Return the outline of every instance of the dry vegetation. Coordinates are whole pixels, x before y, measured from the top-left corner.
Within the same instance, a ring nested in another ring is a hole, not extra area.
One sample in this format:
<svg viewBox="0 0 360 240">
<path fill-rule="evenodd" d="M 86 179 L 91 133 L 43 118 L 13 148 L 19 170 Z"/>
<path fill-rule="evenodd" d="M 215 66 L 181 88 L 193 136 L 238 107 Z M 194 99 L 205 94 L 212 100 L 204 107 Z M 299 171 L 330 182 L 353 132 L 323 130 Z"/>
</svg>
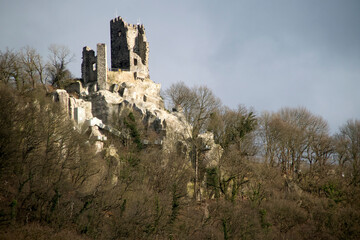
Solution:
<svg viewBox="0 0 360 240">
<path fill-rule="evenodd" d="M 47 92 L 36 85 L 42 81 L 38 71 L 31 77 L 20 69 L 15 76 L 4 64 L 5 54 L 1 52 L 0 111 L 0 239 L 262 239 L 360 239 L 360 120 L 351 120 L 344 124 L 334 136 L 330 135 L 326 121 L 302 108 L 293 109 L 285 108 L 276 113 L 265 113 L 260 116 L 242 106 L 235 110 L 220 106 L 219 102 L 206 87 L 191 89 L 182 84 L 175 85 L 167 92 L 173 104 L 182 106 L 189 121 L 195 126 L 193 136 L 189 143 L 196 153 L 192 161 L 178 153 L 165 153 L 157 146 L 145 146 L 141 144 L 142 137 L 151 138 L 152 134 L 145 128 L 136 114 L 130 113 L 114 118 L 113 126 L 128 133 L 129 138 L 124 139 L 110 136 L 102 153 L 95 153 L 92 143 L 86 134 L 80 134 L 62 112 L 58 104 L 51 102 Z M 202 162 L 201 148 L 197 145 L 196 136 L 206 130 L 211 130 L 224 151 L 218 167 L 208 168 Z M 195 197 L 189 197 L 189 181 L 197 186 Z M 184 94 L 179 97 L 175 92 Z"/>
</svg>

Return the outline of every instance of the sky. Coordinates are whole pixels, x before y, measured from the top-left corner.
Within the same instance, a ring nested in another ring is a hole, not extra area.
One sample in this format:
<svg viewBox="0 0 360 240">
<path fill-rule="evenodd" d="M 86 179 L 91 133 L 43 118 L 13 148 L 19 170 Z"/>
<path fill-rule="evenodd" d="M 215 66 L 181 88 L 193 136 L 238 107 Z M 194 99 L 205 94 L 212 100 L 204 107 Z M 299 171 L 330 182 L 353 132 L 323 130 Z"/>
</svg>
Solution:
<svg viewBox="0 0 360 240">
<path fill-rule="evenodd" d="M 205 85 L 230 108 L 235 108 L 240 104 L 255 110 L 259 116 L 263 111 L 275 112 L 284 107 L 305 107 L 314 114 L 321 116 L 328 121 L 332 134 L 349 119 L 360 119 L 360 0 L 162 0 L 118 0 L 114 1 L 72 0 L 51 1 L 47 0 L 0 0 L 0 50 L 12 49 L 17 50 L 27 45 L 35 48 L 46 59 L 50 44 L 66 45 L 75 56 L 74 60 L 69 66 L 70 71 L 77 77 L 81 77 L 81 65 L 82 47 L 87 46 L 96 49 L 96 43 L 107 43 L 109 53 L 110 43 L 110 20 L 119 15 L 128 23 L 144 23 L 150 48 L 149 64 L 150 76 L 153 81 L 161 84 L 163 91 L 172 84 L 181 81 L 191 87 Z"/>
</svg>

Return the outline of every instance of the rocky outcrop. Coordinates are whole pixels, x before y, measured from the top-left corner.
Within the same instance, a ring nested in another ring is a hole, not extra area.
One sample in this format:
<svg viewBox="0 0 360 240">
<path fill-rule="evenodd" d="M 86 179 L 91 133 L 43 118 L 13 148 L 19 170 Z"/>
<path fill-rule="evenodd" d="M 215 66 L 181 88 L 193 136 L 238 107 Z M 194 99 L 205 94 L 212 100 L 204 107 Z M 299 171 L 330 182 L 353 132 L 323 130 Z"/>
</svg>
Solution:
<svg viewBox="0 0 360 240">
<path fill-rule="evenodd" d="M 87 101 L 83 99 L 78 99 L 74 97 L 69 95 L 66 90 L 61 89 L 57 89 L 53 94 L 53 100 L 60 103 L 60 104 L 65 111 L 67 113 L 68 113 L 70 118 L 75 120 L 77 124 L 82 124 L 86 119 L 90 119 L 93 117 L 92 112 L 92 107 L 91 102 Z"/>
<path fill-rule="evenodd" d="M 90 139 L 92 139 L 97 152 L 100 152 L 103 148 L 103 141 L 106 141 L 106 136 L 102 134 L 99 130 L 98 126 L 91 123 L 97 120 L 93 118 L 92 109 L 92 103 L 83 99 L 78 99 L 74 97 L 69 95 L 66 90 L 61 89 L 57 89 L 52 95 L 55 102 L 59 102 L 63 110 L 67 113 L 70 118 L 74 120 L 79 130 L 83 130 L 84 132 L 88 132 Z"/>
<path fill-rule="evenodd" d="M 164 102 L 160 95 L 160 85 L 150 80 L 148 66 L 149 45 L 146 39 L 144 25 L 127 24 L 122 18 L 118 17 L 110 21 L 111 31 L 111 69 L 107 69 L 106 44 L 97 44 L 97 55 L 88 47 L 83 47 L 82 79 L 71 84 L 66 88 L 74 94 L 70 96 L 66 90 L 56 90 L 53 96 L 55 101 L 59 101 L 65 110 L 81 129 L 89 134 L 89 138 L 94 140 L 97 150 L 102 151 L 103 142 L 107 140 L 105 134 L 111 134 L 120 137 L 127 138 L 124 134 L 111 126 L 113 117 L 121 116 L 129 111 L 136 112 L 147 129 L 153 131 L 156 136 L 155 142 L 162 145 L 163 151 L 169 152 L 174 151 L 189 155 L 191 148 L 189 144 L 193 143 L 192 138 L 192 127 L 186 120 L 181 110 L 170 112 L 164 108 Z M 202 147 L 202 151 L 207 167 L 216 165 L 221 154 L 221 147 L 214 143 L 213 137 L 209 132 L 199 136 Z M 142 139 L 143 143 L 149 143 L 149 139 Z"/>
<path fill-rule="evenodd" d="M 93 140 L 98 152 L 102 150 L 103 146 L 103 142 L 107 140 L 106 134 L 111 134 L 119 137 L 126 138 L 122 133 L 111 126 L 111 122 L 114 116 L 123 116 L 130 111 L 137 113 L 142 123 L 156 134 L 156 139 L 154 141 L 162 146 L 163 151 L 169 152 L 176 151 L 187 155 L 192 148 L 188 145 L 191 141 L 192 126 L 186 120 L 185 116 L 181 110 L 170 112 L 164 108 L 164 104 L 160 94 L 160 84 L 155 83 L 149 79 L 144 80 L 124 77 L 120 77 L 123 72 L 113 73 L 110 84 L 111 86 L 110 90 L 102 90 L 87 92 L 80 95 L 81 100 L 71 96 L 64 90 L 57 90 L 54 94 L 54 100 L 59 102 L 68 113 L 70 118 L 74 120 L 77 124 L 82 126 L 83 131 L 87 131 L 91 140 Z M 209 167 L 216 166 L 222 153 L 221 147 L 214 143 L 213 133 L 204 133 L 199 135 L 198 139 L 201 143 L 202 153 L 205 165 Z M 149 144 L 149 139 L 143 139 L 143 143 Z M 81 88 L 86 89 L 86 86 Z"/>
<path fill-rule="evenodd" d="M 204 133 L 199 135 L 199 140 L 201 141 L 201 145 L 203 150 L 203 160 L 205 165 L 209 167 L 213 167 L 217 166 L 222 155 L 223 151 L 222 147 L 219 145 L 215 143 L 213 133 L 209 132 Z"/>
<path fill-rule="evenodd" d="M 74 121 L 89 133 L 89 137 L 95 144 L 97 151 L 101 151 L 103 147 L 103 142 L 107 140 L 106 134 L 111 134 L 120 137 L 126 138 L 122 133 L 111 126 L 111 119 L 115 116 L 121 116 L 130 111 L 135 112 L 140 116 L 142 122 L 147 128 L 152 130 L 157 136 L 155 140 L 157 144 L 161 144 L 163 150 L 169 152 L 173 151 L 180 152 L 187 154 L 190 149 L 188 145 L 191 139 L 192 127 L 187 121 L 181 110 L 170 112 L 164 108 L 163 100 L 160 96 L 160 84 L 155 83 L 149 79 L 141 80 L 135 80 L 123 79 L 123 82 L 117 80 L 117 87 L 112 81 L 112 90 L 100 90 L 87 94 L 79 95 L 84 99 L 78 99 L 70 95 L 64 90 L 56 90 L 54 94 L 54 100 L 60 103 Z M 199 135 L 199 139 L 201 143 L 205 166 L 216 166 L 222 153 L 221 147 L 215 143 L 212 133 L 204 133 Z M 150 142 L 146 139 L 142 139 L 145 144 Z"/>
<path fill-rule="evenodd" d="M 146 126 L 154 131 L 158 136 L 157 140 L 163 142 L 163 149 L 169 151 L 173 150 L 176 141 L 184 142 L 191 137 L 191 133 L 192 129 L 185 119 L 184 115 L 180 112 L 168 112 L 163 106 L 163 102 L 160 96 L 158 85 L 154 83 L 152 85 L 148 82 L 152 80 L 147 80 L 146 82 L 140 81 L 136 84 L 132 83 L 128 84 L 121 84 L 123 88 L 121 88 L 117 91 L 100 90 L 88 96 L 87 99 L 92 103 L 92 112 L 93 116 L 103 120 L 104 124 L 110 124 L 113 115 L 120 116 L 125 112 L 129 110 L 137 113 L 141 117 L 142 121 Z"/>
</svg>

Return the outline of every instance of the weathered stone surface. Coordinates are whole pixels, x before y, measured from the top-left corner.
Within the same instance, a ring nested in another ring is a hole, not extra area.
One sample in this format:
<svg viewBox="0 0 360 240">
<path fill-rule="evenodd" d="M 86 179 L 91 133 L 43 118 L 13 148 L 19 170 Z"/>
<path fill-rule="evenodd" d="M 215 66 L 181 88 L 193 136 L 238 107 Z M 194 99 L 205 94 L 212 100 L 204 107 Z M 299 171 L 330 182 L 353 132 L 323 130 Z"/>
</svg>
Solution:
<svg viewBox="0 0 360 240">
<path fill-rule="evenodd" d="M 124 21 L 120 16 L 110 21 L 111 43 L 111 65 L 113 69 L 120 69 L 135 72 L 140 76 L 144 78 L 148 77 L 148 65 L 149 45 L 146 38 L 144 26 L 139 24 L 129 24 Z"/>
<path fill-rule="evenodd" d="M 82 80 L 83 78 L 85 84 L 89 83 L 90 82 L 95 82 L 97 81 L 97 77 L 96 64 L 97 61 L 94 50 L 93 50 L 89 47 L 87 46 L 83 48 L 82 57 L 83 61 L 82 62 L 81 68 L 82 74 Z"/>
<path fill-rule="evenodd" d="M 86 101 L 82 99 L 77 99 L 73 97 L 70 96 L 69 99 L 69 113 L 71 118 L 74 119 L 75 119 L 75 109 L 78 108 L 83 108 L 84 110 L 84 115 L 85 113 L 84 119 L 82 122 L 93 117 L 92 113 L 92 109 L 91 102 Z"/>
<path fill-rule="evenodd" d="M 77 124 L 83 124 L 85 120 L 85 109 L 80 107 L 76 107 L 75 109 L 74 107 L 74 118 Z"/>
<path fill-rule="evenodd" d="M 99 44 L 97 44 L 97 79 L 98 87 L 100 90 L 104 90 L 108 89 L 107 74 L 108 69 L 107 64 L 107 49 L 105 44 L 103 43 Z"/>
<path fill-rule="evenodd" d="M 76 99 L 76 98 L 69 95 L 66 91 L 62 89 L 58 89 L 53 93 L 53 97 L 54 101 L 59 102 L 63 109 L 68 113 L 70 118 L 75 120 L 75 110 L 76 108 L 80 108 L 84 109 L 84 118 L 82 122 L 93 117 L 92 112 L 91 102 L 86 101 L 82 99 Z"/>
<path fill-rule="evenodd" d="M 83 88 L 81 81 L 76 81 L 74 82 L 69 85 L 65 87 L 65 90 L 69 93 L 75 93 L 80 95 L 81 94 L 85 94 L 86 89 Z"/>
<path fill-rule="evenodd" d="M 123 101 L 123 99 L 119 94 L 110 92 L 110 91 L 105 90 L 101 90 L 92 94 L 88 97 L 92 104 L 92 110 L 93 116 L 98 118 L 102 120 L 105 124 L 109 122 L 112 115 L 113 114 L 117 114 L 118 112 L 117 105 Z"/>
<path fill-rule="evenodd" d="M 69 114 L 70 118 L 75 119 L 78 124 L 82 124 L 86 131 L 90 132 L 90 139 L 94 141 L 98 152 L 103 149 L 103 143 L 106 139 L 105 133 L 127 138 L 122 132 L 113 128 L 111 122 L 113 116 L 121 116 L 130 111 L 137 112 L 146 128 L 154 131 L 158 135 L 155 140 L 142 139 L 144 144 L 154 144 L 161 145 L 163 150 L 167 152 L 175 151 L 188 154 L 190 150 L 189 144 L 191 137 L 192 127 L 186 120 L 181 108 L 177 106 L 176 111 L 170 112 L 165 109 L 163 100 L 160 95 L 161 85 L 150 80 L 148 73 L 148 59 L 149 47 L 146 39 L 144 26 L 128 24 L 120 18 L 111 19 L 111 58 L 112 70 L 107 69 L 106 44 L 97 44 L 97 57 L 94 51 L 87 47 L 83 49 L 82 75 L 83 83 L 73 87 L 82 99 L 78 99 L 69 95 L 65 90 L 57 90 L 54 95 L 54 99 L 58 101 Z M 206 166 L 216 166 L 222 152 L 221 146 L 215 144 L 212 133 L 200 134 L 203 155 Z"/>
<path fill-rule="evenodd" d="M 59 102 L 63 109 L 67 112 L 69 111 L 69 95 L 66 90 L 61 89 L 57 89 L 53 95 L 53 100 L 57 102 Z"/>
<path fill-rule="evenodd" d="M 219 145 L 215 143 L 213 133 L 209 132 L 205 132 L 207 133 L 200 134 L 199 137 L 201 141 L 202 149 L 204 156 L 205 165 L 209 167 L 213 167 L 217 166 L 222 155 L 223 151 L 223 150 L 220 145 Z"/>
</svg>

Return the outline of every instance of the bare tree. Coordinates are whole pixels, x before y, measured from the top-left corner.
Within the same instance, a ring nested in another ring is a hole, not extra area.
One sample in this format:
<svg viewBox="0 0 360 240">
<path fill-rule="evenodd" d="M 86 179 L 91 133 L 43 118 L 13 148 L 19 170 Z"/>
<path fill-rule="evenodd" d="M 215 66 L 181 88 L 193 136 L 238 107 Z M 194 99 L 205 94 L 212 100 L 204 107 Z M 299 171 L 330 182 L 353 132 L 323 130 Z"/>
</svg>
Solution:
<svg viewBox="0 0 360 240">
<path fill-rule="evenodd" d="M 45 86 L 45 65 L 40 54 L 33 48 L 29 46 L 25 46 L 20 53 L 20 59 L 24 73 L 25 73 L 24 76 L 29 82 L 32 86 L 34 88 L 36 87 L 36 83 L 40 83 Z"/>
<path fill-rule="evenodd" d="M 192 150 L 192 159 L 195 170 L 194 190 L 195 196 L 199 201 L 200 197 L 199 172 L 200 162 L 200 157 L 203 145 L 199 137 L 200 134 L 206 132 L 211 115 L 216 112 L 221 105 L 220 101 L 213 93 L 210 89 L 205 86 L 197 86 L 190 89 L 182 82 L 171 85 L 169 89 L 165 91 L 165 95 L 170 103 L 177 109 L 182 109 L 188 122 L 192 125 L 191 134 L 190 132 L 191 138 L 188 140 Z"/>
<path fill-rule="evenodd" d="M 0 51 L 0 81 L 5 83 L 6 84 L 15 84 L 15 85 L 19 91 L 23 86 L 22 83 L 23 81 L 21 68 L 21 64 L 19 60 L 18 53 L 13 51 L 13 50 L 6 49 L 5 53 Z"/>
<path fill-rule="evenodd" d="M 68 64 L 72 61 L 74 57 L 71 53 L 68 47 L 60 45 L 56 45 L 54 44 L 49 47 L 49 62 L 47 66 L 47 70 L 49 74 L 51 84 L 59 87 L 63 82 L 64 81 L 69 79 L 73 77 L 72 76 L 70 72 L 67 68 Z"/>
<path fill-rule="evenodd" d="M 234 110 L 230 109 L 227 107 L 220 108 L 219 111 L 215 112 L 211 115 L 211 119 L 208 126 L 208 130 L 214 133 L 214 138 L 216 142 L 220 144 L 223 149 L 227 150 L 231 145 L 235 145 L 242 154 L 247 155 L 254 155 L 255 147 L 253 139 L 254 136 L 249 134 L 255 130 L 257 124 L 257 120 L 253 111 L 247 109 L 239 104 L 238 109 Z"/>
<path fill-rule="evenodd" d="M 204 86 L 198 86 L 191 88 L 187 87 L 183 82 L 179 82 L 171 85 L 170 88 L 165 91 L 165 96 L 170 106 L 172 106 L 174 110 L 179 110 L 183 111 L 189 123 L 193 126 L 192 135 L 196 138 L 199 133 L 206 131 L 206 126 L 210 118 L 211 114 L 215 112 L 221 106 L 221 102 L 213 93 L 208 87 Z"/>
<path fill-rule="evenodd" d="M 305 108 L 282 108 L 279 112 L 271 114 L 266 113 L 262 115 L 261 120 L 260 135 L 263 143 L 265 156 L 268 162 L 272 165 L 276 162 L 281 165 L 283 172 L 297 173 L 300 169 L 300 165 L 303 160 L 308 160 L 311 167 L 313 163 L 325 164 L 331 155 L 332 149 L 332 142 L 329 136 L 327 122 L 320 117 L 312 114 Z"/>
<path fill-rule="evenodd" d="M 211 114 L 212 114 L 221 106 L 221 102 L 213 93 L 210 89 L 205 86 L 201 86 L 199 87 L 194 87 L 192 90 L 192 94 L 193 98 L 189 108 L 188 112 L 185 112 L 187 119 L 193 127 L 193 133 L 192 131 L 193 138 L 197 138 L 200 133 L 206 131 L 208 122 L 209 122 Z"/>
<path fill-rule="evenodd" d="M 305 133 L 306 141 L 307 144 L 306 149 L 306 153 L 304 157 L 309 163 L 310 167 L 310 172 L 314 164 L 318 166 L 323 169 L 327 163 L 328 160 L 332 154 L 334 149 L 333 144 L 333 139 L 330 137 L 327 122 L 320 117 L 312 116 L 312 120 L 307 129 Z"/>
<path fill-rule="evenodd" d="M 192 91 L 194 97 L 189 108 L 187 112 L 185 112 L 187 120 L 189 121 L 193 128 L 192 131 L 191 146 L 192 146 L 195 169 L 195 174 L 194 191 L 196 199 L 201 200 L 200 187 L 199 175 L 200 159 L 200 155 L 202 151 L 202 144 L 199 140 L 199 134 L 203 132 L 207 129 L 207 125 L 210 119 L 211 114 L 212 114 L 219 108 L 221 104 L 220 100 L 216 97 L 214 95 L 210 89 L 204 86 L 199 87 L 195 87 Z"/>
<path fill-rule="evenodd" d="M 342 159 L 339 160 L 342 165 L 347 161 L 351 162 L 352 168 L 352 182 L 355 186 L 360 184 L 360 125 L 360 120 L 348 120 L 346 124 L 345 124 L 340 128 L 340 132 L 336 138 L 338 140 L 336 149 L 337 153 L 337 157 Z"/>
<path fill-rule="evenodd" d="M 340 133 L 336 133 L 334 137 L 334 146 L 335 158 L 341 170 L 343 170 L 346 164 L 351 161 L 351 156 L 349 155 L 348 148 L 348 140 L 346 136 Z"/>
<path fill-rule="evenodd" d="M 184 82 L 177 82 L 179 83 L 172 84 L 169 88 L 165 90 L 165 97 L 167 101 L 167 104 L 170 109 L 177 110 L 182 110 L 187 113 L 190 109 L 192 105 L 195 96 L 194 95 L 192 89 L 191 89 L 187 86 L 186 86 Z M 180 108 L 182 109 L 177 109 Z"/>
<path fill-rule="evenodd" d="M 266 164 L 267 162 L 270 166 L 274 166 L 276 162 L 277 140 L 279 137 L 279 132 L 275 130 L 274 126 L 273 128 L 274 123 L 273 118 L 274 118 L 273 114 L 264 111 L 259 119 L 259 128 L 258 130 L 262 145 L 262 146 Z"/>
<path fill-rule="evenodd" d="M 215 140 L 224 150 L 218 166 L 211 169 L 207 169 L 206 176 L 208 189 L 215 193 L 215 197 L 222 195 L 233 203 L 237 198 L 243 185 L 247 183 L 250 171 L 249 166 L 249 157 L 254 156 L 257 150 L 255 143 L 255 131 L 257 124 L 257 120 L 253 112 L 240 105 L 235 111 L 224 106 L 211 115 L 211 119 L 208 126 L 208 130 L 213 132 Z"/>
</svg>

